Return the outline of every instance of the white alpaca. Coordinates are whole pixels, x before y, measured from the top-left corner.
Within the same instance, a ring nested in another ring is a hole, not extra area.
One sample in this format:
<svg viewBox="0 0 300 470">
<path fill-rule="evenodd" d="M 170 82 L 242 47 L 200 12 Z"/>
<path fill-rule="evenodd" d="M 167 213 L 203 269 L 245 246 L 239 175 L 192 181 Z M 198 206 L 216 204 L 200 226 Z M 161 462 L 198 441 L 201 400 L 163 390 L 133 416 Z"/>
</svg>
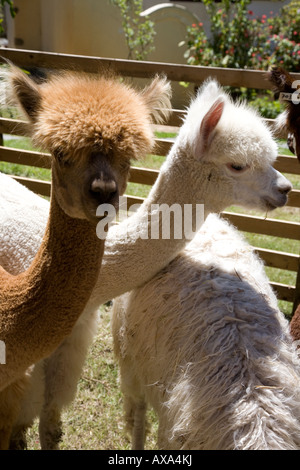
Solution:
<svg viewBox="0 0 300 470">
<path fill-rule="evenodd" d="M 101 270 L 101 276 L 87 307 L 75 326 L 72 334 L 43 365 L 46 379 L 45 395 L 40 422 L 40 435 L 43 448 L 56 448 L 56 437 L 60 435 L 60 410 L 72 400 L 95 325 L 95 312 L 99 305 L 149 280 L 182 250 L 193 234 L 185 232 L 182 238 L 177 239 L 171 229 L 170 239 L 145 239 L 152 215 L 157 213 L 156 204 L 178 205 L 204 203 L 206 212 L 219 212 L 233 203 L 268 210 L 285 204 L 291 185 L 283 176 L 271 167 L 278 152 L 270 131 L 259 116 L 246 106 L 233 104 L 215 81 L 205 83 L 192 103 L 178 137 L 161 169 L 160 174 L 147 199 L 135 214 L 118 226 L 111 227 L 106 240 L 104 257 Z M 32 233 L 25 230 L 26 220 L 35 220 L 37 225 L 43 226 L 44 220 L 39 221 L 31 207 L 27 205 L 22 235 L 18 230 L 13 232 L 14 238 L 7 237 L 13 225 L 18 225 L 12 202 L 6 200 L 6 189 L 4 184 L 0 188 L 0 239 L 9 238 L 5 244 L 6 260 L 3 264 L 6 269 L 11 265 L 20 270 L 24 268 L 18 257 L 16 248 L 21 244 L 33 246 Z M 14 187 L 15 201 L 21 199 L 25 190 L 15 183 Z M 192 230 L 196 231 L 202 222 L 193 216 Z M 19 429 L 27 426 L 29 422 L 19 418 Z M 38 400 L 36 413 L 40 414 L 40 404 Z M 36 196 L 32 196 L 35 201 L 31 204 L 36 204 Z M 76 344 L 72 337 L 79 339 Z"/>
<path fill-rule="evenodd" d="M 160 449 L 237 450 L 300 449 L 300 364 L 289 330 L 289 324 L 277 307 L 277 302 L 261 262 L 234 228 L 214 215 L 210 215 L 196 236 L 183 252 L 147 283 L 114 301 L 112 324 L 115 352 L 119 362 L 127 425 L 132 435 L 133 449 L 142 449 L 144 445 L 145 413 L 147 402 L 155 409 L 159 419 L 158 445 Z"/>
</svg>

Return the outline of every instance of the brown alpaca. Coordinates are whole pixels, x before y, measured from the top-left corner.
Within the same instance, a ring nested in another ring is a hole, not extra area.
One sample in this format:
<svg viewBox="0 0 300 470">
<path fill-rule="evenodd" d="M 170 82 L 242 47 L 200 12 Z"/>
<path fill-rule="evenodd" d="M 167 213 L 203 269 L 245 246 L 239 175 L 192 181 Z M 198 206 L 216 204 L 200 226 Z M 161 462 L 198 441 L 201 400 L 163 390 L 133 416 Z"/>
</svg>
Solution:
<svg viewBox="0 0 300 470">
<path fill-rule="evenodd" d="M 294 340 L 299 341 L 300 341 L 300 303 L 299 303 L 293 315 L 290 325 L 291 333 Z"/>
<path fill-rule="evenodd" d="M 274 67 L 268 72 L 267 77 L 273 85 L 274 91 L 276 94 L 280 93 L 279 97 L 286 104 L 286 110 L 282 116 L 284 125 L 288 132 L 288 138 L 287 140 L 289 148 L 297 157 L 300 162 L 300 112 L 299 99 L 297 102 L 293 102 L 291 97 L 297 90 L 293 85 L 295 81 L 290 74 L 280 67 Z"/>
<path fill-rule="evenodd" d="M 284 101 L 286 105 L 286 110 L 283 114 L 284 119 L 283 123 L 288 131 L 288 136 L 287 141 L 290 151 L 295 154 L 300 162 L 300 105 L 299 100 L 294 102 L 289 99 Z M 274 86 L 274 92 L 279 93 L 293 94 L 296 90 L 292 85 L 294 81 L 290 74 L 280 67 L 274 67 L 268 74 L 268 78 Z M 295 310 L 290 324 L 292 337 L 296 340 L 300 340 L 300 299 L 298 294 L 295 304 Z"/>
<path fill-rule="evenodd" d="M 51 353 L 71 331 L 76 321 L 86 305 L 98 276 L 105 242 L 96 237 L 96 209 L 100 203 L 109 203 L 118 207 L 118 197 L 125 191 L 131 160 L 141 156 L 151 150 L 154 141 L 151 129 L 151 116 L 157 106 L 169 104 L 169 86 L 164 79 L 156 78 L 148 88 L 138 93 L 116 79 L 70 74 L 55 76 L 38 85 L 17 68 L 11 66 L 8 76 L 8 84 L 16 100 L 28 117 L 32 125 L 32 137 L 35 144 L 48 150 L 52 155 L 52 189 L 49 220 L 40 249 L 28 270 L 17 276 L 10 275 L 0 266 L 0 340 L 4 342 L 6 350 L 6 363 L 0 365 L 0 449 L 8 448 L 12 422 L 18 412 L 20 400 L 26 387 L 26 372 L 30 366 Z"/>
</svg>

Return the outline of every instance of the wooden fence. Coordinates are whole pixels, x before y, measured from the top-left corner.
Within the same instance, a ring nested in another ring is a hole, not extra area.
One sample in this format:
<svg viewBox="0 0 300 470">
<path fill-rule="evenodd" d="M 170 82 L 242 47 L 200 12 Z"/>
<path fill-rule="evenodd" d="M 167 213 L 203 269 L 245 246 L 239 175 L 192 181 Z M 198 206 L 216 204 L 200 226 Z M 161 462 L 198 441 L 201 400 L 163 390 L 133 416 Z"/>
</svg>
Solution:
<svg viewBox="0 0 300 470">
<path fill-rule="evenodd" d="M 269 85 L 261 71 L 230 69 L 135 61 L 80 56 L 11 49 L 2 49 L 0 61 L 7 59 L 19 66 L 29 68 L 37 68 L 73 70 L 81 70 L 92 73 L 97 73 L 103 67 L 109 67 L 121 75 L 137 78 L 151 78 L 157 73 L 164 73 L 172 81 L 185 81 L 197 85 L 210 76 L 216 77 L 221 84 L 240 87 L 263 89 L 268 89 Z M 231 221 L 236 227 L 242 231 L 296 240 L 300 240 L 300 222 L 291 222 L 228 212 L 221 214 Z M 300 255 L 284 252 L 257 248 L 257 252 L 264 261 L 267 266 L 297 272 L 297 279 L 295 285 L 288 285 L 271 282 L 276 291 L 279 299 L 292 302 L 295 308 L 300 300 Z M 0 161 L 46 168 L 50 168 L 50 155 L 36 152 L 9 148 L 2 145 L 0 149 Z M 0 134 L 28 135 L 28 123 L 19 120 L 0 118 Z M 295 156 L 279 155 L 274 167 L 281 172 L 289 174 L 300 175 L 300 165 Z M 129 181 L 140 184 L 152 185 L 159 174 L 158 170 L 139 168 L 133 167 Z M 22 177 L 14 178 L 35 192 L 45 196 L 49 196 L 51 183 Z M 184 111 L 174 110 L 166 126 L 179 127 Z M 173 142 L 167 139 L 157 139 L 159 146 L 159 155 L 166 156 Z M 300 208 L 300 190 L 292 190 L 287 205 L 296 208 Z M 141 198 L 128 196 L 128 206 L 142 202 Z M 300 79 L 300 74 L 294 74 L 295 79 Z M 267 120 L 270 126 L 274 125 L 272 120 Z"/>
</svg>

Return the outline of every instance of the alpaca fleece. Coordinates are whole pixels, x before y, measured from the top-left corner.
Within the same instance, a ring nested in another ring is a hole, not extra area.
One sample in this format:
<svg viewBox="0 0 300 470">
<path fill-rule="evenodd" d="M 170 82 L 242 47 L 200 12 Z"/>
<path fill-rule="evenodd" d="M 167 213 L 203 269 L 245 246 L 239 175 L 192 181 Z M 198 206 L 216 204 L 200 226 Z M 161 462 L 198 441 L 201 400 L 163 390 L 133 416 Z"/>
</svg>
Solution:
<svg viewBox="0 0 300 470">
<path fill-rule="evenodd" d="M 121 387 L 124 395 L 126 420 L 134 442 L 143 445 L 143 415 L 147 402 L 156 410 L 159 420 L 158 446 L 162 449 L 249 450 L 300 449 L 300 364 L 289 330 L 288 322 L 280 311 L 261 262 L 235 229 L 224 221 L 211 214 L 194 239 L 178 257 L 146 284 L 116 300 L 113 308 L 112 327 L 116 354 L 120 368 Z"/>
<path fill-rule="evenodd" d="M 105 154 L 111 152 L 115 156 L 124 154 L 130 159 L 138 159 L 151 150 L 154 144 L 154 136 L 149 124 L 152 120 L 152 110 L 148 105 L 147 93 L 138 93 L 117 78 L 110 78 L 69 73 L 65 73 L 52 76 L 40 86 L 40 98 L 37 104 L 36 119 L 32 136 L 36 145 L 54 153 L 62 150 L 74 158 L 74 151 L 79 151 L 87 147 L 101 148 Z"/>
</svg>

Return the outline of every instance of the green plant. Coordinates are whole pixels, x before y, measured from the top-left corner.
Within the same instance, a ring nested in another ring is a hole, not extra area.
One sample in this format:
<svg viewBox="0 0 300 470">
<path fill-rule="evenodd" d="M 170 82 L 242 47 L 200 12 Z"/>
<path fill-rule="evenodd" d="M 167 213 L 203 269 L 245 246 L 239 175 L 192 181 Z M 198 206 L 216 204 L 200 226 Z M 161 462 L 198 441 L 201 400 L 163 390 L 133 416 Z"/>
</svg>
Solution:
<svg viewBox="0 0 300 470">
<path fill-rule="evenodd" d="M 204 31 L 202 23 L 194 24 L 187 28 L 187 50 L 184 54 L 189 64 L 195 65 L 199 65 L 239 68 L 246 68 L 251 60 L 253 52 L 257 47 L 257 43 L 258 23 L 253 23 L 248 12 L 248 6 L 251 0 L 244 0 L 233 3 L 229 0 L 223 0 L 218 5 L 212 0 L 202 0 L 210 18 L 210 37 L 208 37 Z"/>
<path fill-rule="evenodd" d="M 262 116 L 269 119 L 274 119 L 283 111 L 283 107 L 281 103 L 277 100 L 273 100 L 273 94 L 270 92 L 266 92 L 265 96 L 259 96 L 249 101 L 249 105 L 254 107 L 255 109 L 259 111 Z"/>
<path fill-rule="evenodd" d="M 6 3 L 8 4 L 10 9 L 10 13 L 12 17 L 15 17 L 16 12 L 13 4 L 13 0 L 0 0 L 0 6 L 2 10 L 3 8 Z M 1 34 L 4 30 L 3 25 L 3 18 L 0 18 L 0 32 Z"/>
<path fill-rule="evenodd" d="M 8 4 L 10 9 L 10 13 L 12 17 L 14 17 L 16 13 L 16 11 L 13 4 L 13 0 L 0 0 L 0 7 L 2 8 L 6 5 L 4 4 Z"/>
<path fill-rule="evenodd" d="M 262 62 L 264 66 L 269 65 L 281 65 L 289 71 L 300 72 L 300 1 L 297 2 L 292 2 L 284 7 L 282 9 L 279 15 L 273 18 L 268 18 L 266 28 L 268 28 L 271 33 L 266 39 L 264 53 L 262 57 Z"/>
<path fill-rule="evenodd" d="M 122 19 L 122 25 L 128 49 L 129 50 L 128 59 L 144 60 L 148 54 L 154 50 L 153 42 L 155 34 L 154 23 L 147 17 L 142 17 L 141 14 L 143 10 L 143 0 L 111 0 L 112 3 L 119 8 Z"/>
<path fill-rule="evenodd" d="M 268 28 L 272 30 L 271 33 L 275 35 L 279 35 L 281 34 L 287 39 L 291 41 L 295 41 L 299 40 L 300 30 L 300 1 L 293 1 L 282 7 L 279 15 L 277 15 L 272 18 L 272 16 L 266 21 Z"/>
<path fill-rule="evenodd" d="M 249 10 L 250 0 L 243 0 L 239 2 L 230 2 L 230 0 L 223 0 L 217 4 L 212 0 L 202 0 L 210 17 L 211 29 L 209 37 L 205 33 L 202 23 L 194 24 L 187 28 L 187 39 L 184 43 L 187 47 L 184 55 L 188 63 L 194 65 L 259 69 L 266 70 L 270 65 L 277 64 L 281 65 L 288 70 L 296 72 L 300 70 L 300 1 L 295 1 L 283 7 L 279 14 L 275 16 L 270 12 L 269 16 L 254 17 L 253 12 Z"/>
</svg>

